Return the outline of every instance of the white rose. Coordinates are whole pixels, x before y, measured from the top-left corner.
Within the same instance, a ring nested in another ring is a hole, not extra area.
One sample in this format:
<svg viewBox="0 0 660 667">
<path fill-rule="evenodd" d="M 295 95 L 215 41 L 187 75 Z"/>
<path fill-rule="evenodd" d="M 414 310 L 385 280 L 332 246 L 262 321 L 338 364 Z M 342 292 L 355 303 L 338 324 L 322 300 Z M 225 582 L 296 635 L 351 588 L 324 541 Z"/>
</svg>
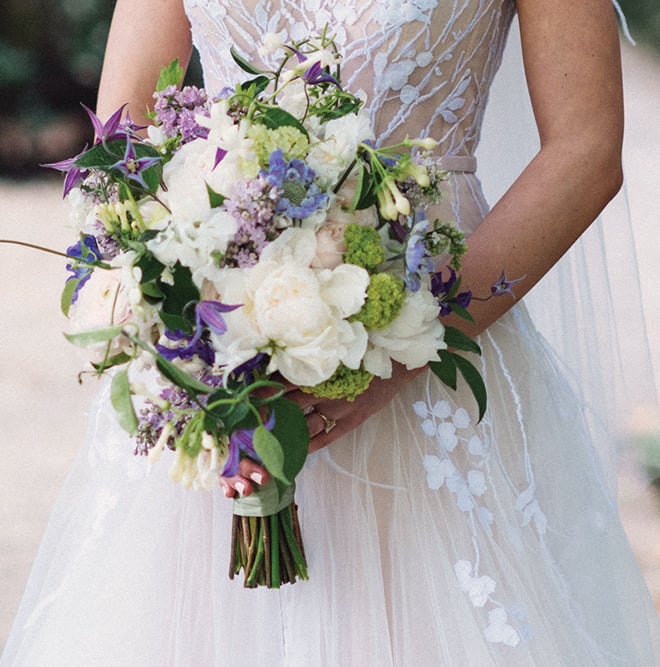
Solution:
<svg viewBox="0 0 660 667">
<path fill-rule="evenodd" d="M 370 348 L 365 355 L 364 368 L 380 377 L 389 378 L 392 373 L 392 360 L 404 364 L 409 370 L 420 367 L 437 358 L 437 350 L 447 348 L 444 338 L 444 328 L 438 319 L 439 310 L 437 302 L 428 289 L 421 288 L 418 292 L 406 294 L 402 310 L 396 319 L 385 329 L 369 332 Z"/>
</svg>

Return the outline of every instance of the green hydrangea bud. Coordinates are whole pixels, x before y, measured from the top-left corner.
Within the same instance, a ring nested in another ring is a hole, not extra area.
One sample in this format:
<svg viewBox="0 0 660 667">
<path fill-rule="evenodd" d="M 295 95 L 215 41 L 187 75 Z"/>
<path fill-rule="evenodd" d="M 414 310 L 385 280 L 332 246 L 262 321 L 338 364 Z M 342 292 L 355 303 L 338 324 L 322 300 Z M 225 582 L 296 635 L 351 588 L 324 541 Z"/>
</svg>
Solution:
<svg viewBox="0 0 660 667">
<path fill-rule="evenodd" d="M 401 279 L 391 274 L 383 273 L 371 276 L 370 283 L 367 289 L 367 298 L 362 308 L 352 319 L 362 322 L 367 330 L 378 330 L 387 327 L 399 314 L 403 305 L 405 296 L 405 284 Z"/>
<path fill-rule="evenodd" d="M 360 266 L 370 272 L 374 271 L 378 265 L 384 261 L 385 257 L 381 239 L 376 229 L 372 227 L 357 225 L 359 224 L 351 223 L 346 226 L 344 233 L 344 240 L 347 250 L 344 256 L 344 262 Z"/>
<path fill-rule="evenodd" d="M 303 392 L 310 393 L 320 398 L 337 399 L 344 399 L 350 402 L 354 401 L 356 397 L 365 391 L 373 378 L 373 374 L 361 368 L 355 369 L 350 369 L 344 365 L 340 365 L 333 375 L 327 380 L 313 387 L 300 387 Z"/>
</svg>

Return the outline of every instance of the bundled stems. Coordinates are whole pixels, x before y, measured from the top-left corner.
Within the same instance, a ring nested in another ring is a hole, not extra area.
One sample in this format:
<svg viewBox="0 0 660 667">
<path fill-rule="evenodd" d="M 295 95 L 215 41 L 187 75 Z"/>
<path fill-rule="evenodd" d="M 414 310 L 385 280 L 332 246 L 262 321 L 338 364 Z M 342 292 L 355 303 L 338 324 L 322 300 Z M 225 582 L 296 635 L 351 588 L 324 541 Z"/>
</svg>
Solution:
<svg viewBox="0 0 660 667">
<path fill-rule="evenodd" d="M 244 573 L 244 587 L 249 588 L 264 586 L 271 588 L 279 588 L 282 584 L 293 583 L 299 578 L 304 580 L 308 579 L 306 563 L 296 505 L 292 502 L 277 513 L 266 516 L 233 516 L 229 577 L 233 579 L 242 569 Z"/>
</svg>

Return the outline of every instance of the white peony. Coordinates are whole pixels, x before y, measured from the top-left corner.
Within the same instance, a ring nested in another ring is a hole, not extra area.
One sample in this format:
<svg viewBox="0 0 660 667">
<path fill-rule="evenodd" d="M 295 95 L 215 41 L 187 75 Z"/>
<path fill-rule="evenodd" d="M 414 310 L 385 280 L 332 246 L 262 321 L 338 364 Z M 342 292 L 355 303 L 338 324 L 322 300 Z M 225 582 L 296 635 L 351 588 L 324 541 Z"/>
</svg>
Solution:
<svg viewBox="0 0 660 667">
<path fill-rule="evenodd" d="M 437 358 L 437 350 L 447 348 L 444 339 L 444 328 L 438 319 L 439 310 L 437 302 L 429 290 L 422 288 L 416 293 L 407 293 L 400 315 L 385 329 L 369 332 L 370 348 L 364 358 L 364 368 L 380 377 L 389 378 L 392 374 L 392 360 L 404 364 L 409 370 L 421 367 L 429 361 Z"/>
<path fill-rule="evenodd" d="M 298 385 L 313 386 L 329 378 L 341 363 L 352 368 L 358 367 L 366 349 L 367 333 L 361 323 L 349 323 L 346 318 L 359 311 L 364 302 L 369 281 L 368 273 L 360 267 L 342 265 L 333 270 L 316 270 L 309 267 L 316 253 L 315 234 L 310 229 L 289 229 L 265 249 L 258 264 L 250 269 L 226 271 L 216 286 L 224 303 L 241 303 L 242 307 L 225 315 L 229 329 L 227 333 L 213 338 L 219 364 L 232 369 L 261 351 L 272 355 L 268 372 L 280 371 L 288 380 Z"/>
<path fill-rule="evenodd" d="M 374 134 L 368 114 L 362 111 L 356 114 L 349 114 L 339 119 L 332 120 L 319 127 L 317 131 L 321 141 L 312 142 L 306 163 L 317 173 L 317 178 L 322 189 L 328 189 L 334 186 L 355 157 L 358 145 L 367 140 L 374 140 Z"/>
</svg>

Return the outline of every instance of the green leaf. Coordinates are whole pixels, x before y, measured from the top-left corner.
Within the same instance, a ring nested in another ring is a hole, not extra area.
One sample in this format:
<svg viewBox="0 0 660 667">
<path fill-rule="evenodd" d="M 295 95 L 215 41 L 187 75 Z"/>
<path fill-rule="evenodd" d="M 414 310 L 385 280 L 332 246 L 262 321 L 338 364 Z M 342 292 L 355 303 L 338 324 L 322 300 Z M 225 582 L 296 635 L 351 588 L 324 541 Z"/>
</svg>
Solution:
<svg viewBox="0 0 660 667">
<path fill-rule="evenodd" d="M 275 424 L 272 432 L 282 445 L 284 453 L 284 463 L 283 468 L 286 479 L 293 481 L 303 466 L 307 457 L 310 437 L 306 418 L 302 410 L 296 403 L 285 398 L 279 398 L 271 403 L 269 407 L 275 412 Z"/>
<path fill-rule="evenodd" d="M 252 99 L 256 98 L 259 95 L 268 87 L 270 80 L 267 76 L 260 75 L 253 79 L 243 82 L 238 86 L 237 90 L 244 92 Z"/>
<path fill-rule="evenodd" d="M 285 455 L 280 440 L 262 425 L 260 425 L 254 430 L 253 442 L 255 450 L 270 474 L 277 480 L 286 483 L 290 483 L 284 471 Z"/>
<path fill-rule="evenodd" d="M 62 313 L 67 317 L 72 303 L 73 295 L 76 289 L 80 282 L 80 279 L 71 279 L 66 282 L 64 288 L 62 292 L 60 304 Z"/>
<path fill-rule="evenodd" d="M 359 210 L 368 208 L 372 206 L 376 203 L 375 185 L 375 180 L 373 176 L 362 162 L 359 162 L 358 178 L 354 196 L 351 205 L 351 210 Z"/>
<path fill-rule="evenodd" d="M 256 118 L 255 121 L 259 122 L 270 129 L 276 129 L 280 127 L 290 126 L 296 128 L 306 136 L 309 136 L 307 131 L 297 118 L 281 108 L 270 108 Z"/>
<path fill-rule="evenodd" d="M 76 345 L 84 347 L 91 345 L 110 341 L 122 332 L 122 326 L 110 326 L 112 327 L 101 328 L 89 331 L 73 334 L 65 334 L 65 338 L 70 342 Z"/>
<path fill-rule="evenodd" d="M 438 354 L 440 358 L 440 362 L 434 361 L 429 362 L 429 366 L 433 373 L 447 386 L 454 390 L 457 388 L 457 368 L 454 359 L 454 354 L 445 350 L 439 350 Z"/>
<path fill-rule="evenodd" d="M 487 394 L 485 385 L 480 373 L 474 365 L 466 359 L 456 354 L 454 360 L 458 369 L 468 385 L 477 403 L 479 410 L 479 422 L 481 421 L 485 413 L 487 406 Z"/>
<path fill-rule="evenodd" d="M 111 357 L 105 359 L 101 362 L 97 363 L 92 363 L 92 365 L 99 373 L 103 373 L 106 370 L 110 368 L 115 366 L 124 364 L 130 361 L 132 357 L 124 352 L 118 354 Z"/>
<path fill-rule="evenodd" d="M 190 269 L 177 263 L 172 271 L 173 285 L 161 281 L 159 285 L 165 297 L 162 306 L 163 312 L 172 315 L 182 316 L 184 309 L 189 303 L 198 301 L 200 297 L 199 291 L 192 281 L 192 275 Z"/>
<path fill-rule="evenodd" d="M 138 422 L 131 399 L 131 394 L 127 371 L 123 370 L 115 375 L 112 381 L 111 388 L 111 402 L 116 413 L 120 426 L 130 434 L 134 434 L 138 426 Z"/>
<path fill-rule="evenodd" d="M 159 315 L 166 327 L 171 331 L 179 330 L 187 334 L 194 332 L 194 325 L 191 320 L 183 316 L 166 313 L 161 311 Z"/>
<path fill-rule="evenodd" d="M 217 208 L 222 206 L 227 197 L 215 191 L 206 183 L 206 186 L 209 198 L 210 208 Z"/>
<path fill-rule="evenodd" d="M 233 45 L 230 49 L 231 56 L 239 67 L 249 74 L 256 75 L 265 74 L 266 72 L 257 68 L 250 63 L 238 53 Z"/>
<path fill-rule="evenodd" d="M 151 282 L 141 283 L 141 290 L 143 295 L 157 301 L 163 299 L 164 295 L 162 291 L 158 285 L 155 281 L 149 281 Z"/>
<path fill-rule="evenodd" d="M 445 329 L 444 340 L 448 347 L 454 349 L 481 354 L 481 348 L 477 343 L 464 333 L 455 327 L 446 326 Z"/>
<path fill-rule="evenodd" d="M 157 83 L 156 90 L 157 92 L 161 92 L 171 85 L 180 86 L 183 81 L 184 75 L 185 73 L 183 69 L 180 65 L 178 59 L 175 59 L 170 62 L 168 66 L 161 69 L 160 75 Z"/>
<path fill-rule="evenodd" d="M 464 308 L 454 303 L 448 305 L 452 313 L 471 323 L 474 323 L 474 319 L 470 313 Z"/>
<path fill-rule="evenodd" d="M 161 356 L 156 354 L 155 357 L 157 366 L 163 375 L 173 383 L 186 391 L 189 395 L 194 396 L 201 394 L 206 394 L 212 392 L 214 388 L 204 384 L 180 369 L 168 360 Z"/>
</svg>

